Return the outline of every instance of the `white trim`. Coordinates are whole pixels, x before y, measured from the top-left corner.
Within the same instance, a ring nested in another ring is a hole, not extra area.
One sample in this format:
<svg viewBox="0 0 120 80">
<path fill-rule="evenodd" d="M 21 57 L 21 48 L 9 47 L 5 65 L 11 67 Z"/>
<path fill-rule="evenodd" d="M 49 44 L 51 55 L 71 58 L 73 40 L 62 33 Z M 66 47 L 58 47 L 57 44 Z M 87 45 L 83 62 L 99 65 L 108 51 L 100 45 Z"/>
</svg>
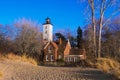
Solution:
<svg viewBox="0 0 120 80">
<path fill-rule="evenodd" d="M 83 57 L 83 55 L 80 55 L 80 57 Z"/>
<path fill-rule="evenodd" d="M 66 55 L 70 57 L 70 56 L 77 57 L 83 57 L 85 55 Z"/>
<path fill-rule="evenodd" d="M 50 43 L 49 41 L 46 46 L 43 48 L 46 49 L 47 47 Z"/>
<path fill-rule="evenodd" d="M 73 61 L 76 62 L 76 57 L 75 58 L 74 56 Z"/>
</svg>

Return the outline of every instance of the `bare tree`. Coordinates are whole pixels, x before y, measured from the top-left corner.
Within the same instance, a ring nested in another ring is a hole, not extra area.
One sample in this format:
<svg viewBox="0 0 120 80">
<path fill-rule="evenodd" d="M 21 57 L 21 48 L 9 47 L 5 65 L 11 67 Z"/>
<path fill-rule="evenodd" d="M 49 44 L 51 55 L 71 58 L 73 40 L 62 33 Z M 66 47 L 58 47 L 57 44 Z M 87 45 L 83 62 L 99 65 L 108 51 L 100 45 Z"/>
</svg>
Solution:
<svg viewBox="0 0 120 80">
<path fill-rule="evenodd" d="M 93 46 L 94 56 L 96 56 L 96 31 L 95 18 L 95 7 L 94 3 L 95 5 L 94 0 L 88 0 L 88 4 L 89 3 L 92 15 L 92 21 L 93 33 Z"/>
<path fill-rule="evenodd" d="M 88 58 L 93 59 L 95 58 L 95 54 L 90 54 L 95 52 L 93 52 L 93 28 L 91 24 L 88 24 L 85 28 L 84 35 L 85 45 L 86 53 Z"/>
<path fill-rule="evenodd" d="M 33 54 L 40 53 L 41 52 L 42 44 L 42 39 L 40 29 L 39 30 L 40 26 L 38 24 L 30 20 L 22 19 L 20 20 L 19 20 L 14 24 L 17 31 L 15 42 L 17 50 L 16 48 L 16 52 L 19 53 L 29 56 L 36 56 Z"/>
<path fill-rule="evenodd" d="M 105 12 L 105 10 L 106 12 L 108 8 L 112 7 L 113 9 L 113 4 L 115 4 L 115 0 L 100 0 L 100 2 L 98 1 L 100 3 L 99 7 L 100 5 L 100 18 L 99 29 L 99 33 L 98 46 L 98 58 L 102 57 L 101 56 L 101 40 L 102 36 L 101 38 L 103 26 L 104 27 L 106 24 L 111 18 L 113 15 L 116 15 L 114 14 L 120 10 L 120 7 L 118 7 L 110 14 L 109 18 L 107 18 L 106 22 L 105 20 L 103 24 L 103 22 L 105 15 L 104 16 Z M 118 3 L 118 5 L 119 5 L 119 4 Z M 117 6 L 117 5 L 116 4 L 116 6 Z"/>
<path fill-rule="evenodd" d="M 1 25 L 0 28 L 0 51 L 2 54 L 5 53 L 11 52 L 12 44 L 12 31 L 11 33 L 12 29 L 10 26 L 11 25 Z"/>
<path fill-rule="evenodd" d="M 97 57 L 100 58 L 101 56 L 101 47 L 102 33 L 103 27 L 107 25 L 107 24 L 115 14 L 119 11 L 120 11 L 120 5 L 119 7 L 120 1 L 118 0 L 85 0 L 85 2 L 89 2 L 86 4 L 89 4 L 91 15 L 92 19 L 93 33 L 93 39 L 94 47 L 93 45 L 94 48 L 92 49 L 95 49 L 94 53 L 97 52 Z M 107 19 L 105 15 L 106 13 L 104 12 L 108 12 L 108 9 L 110 9 L 113 11 L 106 16 L 108 16 Z M 97 24 L 95 20 L 95 19 L 99 19 L 99 23 L 98 27 L 99 25 L 99 29 L 97 32 L 97 26 L 96 28 Z M 98 40 L 97 39 L 96 32 L 98 33 Z M 94 15 L 97 14 L 99 15 Z M 96 42 L 98 41 L 98 43 Z"/>
</svg>

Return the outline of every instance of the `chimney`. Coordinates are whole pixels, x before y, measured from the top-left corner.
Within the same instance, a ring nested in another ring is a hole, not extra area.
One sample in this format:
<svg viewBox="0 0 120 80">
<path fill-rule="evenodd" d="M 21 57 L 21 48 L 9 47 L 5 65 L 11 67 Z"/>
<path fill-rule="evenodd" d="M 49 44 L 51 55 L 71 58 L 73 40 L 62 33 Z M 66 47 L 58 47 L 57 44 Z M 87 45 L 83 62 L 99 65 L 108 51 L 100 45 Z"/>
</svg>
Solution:
<svg viewBox="0 0 120 80">
<path fill-rule="evenodd" d="M 69 39 L 68 40 L 67 44 L 70 48 L 71 50 L 71 45 Z"/>
<path fill-rule="evenodd" d="M 63 44 L 62 43 L 62 39 L 60 37 L 59 39 L 59 45 Z"/>
</svg>

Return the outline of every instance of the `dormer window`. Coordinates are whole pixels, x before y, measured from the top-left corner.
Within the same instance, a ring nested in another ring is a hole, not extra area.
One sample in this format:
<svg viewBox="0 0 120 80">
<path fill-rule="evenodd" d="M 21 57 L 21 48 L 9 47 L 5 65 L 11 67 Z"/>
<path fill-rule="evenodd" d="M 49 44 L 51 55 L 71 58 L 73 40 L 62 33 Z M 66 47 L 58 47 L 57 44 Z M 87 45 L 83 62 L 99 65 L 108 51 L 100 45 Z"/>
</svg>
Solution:
<svg viewBox="0 0 120 80">
<path fill-rule="evenodd" d="M 52 50 L 53 47 L 52 46 L 48 46 L 48 50 Z"/>
<path fill-rule="evenodd" d="M 52 46 L 48 46 L 48 53 L 52 53 Z"/>
</svg>

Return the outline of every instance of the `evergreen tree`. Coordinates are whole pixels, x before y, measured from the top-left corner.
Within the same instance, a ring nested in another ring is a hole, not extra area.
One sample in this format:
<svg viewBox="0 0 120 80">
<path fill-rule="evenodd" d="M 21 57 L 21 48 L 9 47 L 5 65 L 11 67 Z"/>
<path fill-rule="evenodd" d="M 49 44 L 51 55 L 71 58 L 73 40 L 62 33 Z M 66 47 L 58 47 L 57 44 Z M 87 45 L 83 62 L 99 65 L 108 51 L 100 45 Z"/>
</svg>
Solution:
<svg viewBox="0 0 120 80">
<path fill-rule="evenodd" d="M 78 48 L 82 48 L 82 28 L 81 30 L 80 25 L 77 30 L 77 46 Z"/>
<path fill-rule="evenodd" d="M 57 38 L 58 40 L 60 38 L 64 41 L 66 41 L 66 39 L 64 35 L 60 33 L 55 33 L 55 35 Z"/>
</svg>

